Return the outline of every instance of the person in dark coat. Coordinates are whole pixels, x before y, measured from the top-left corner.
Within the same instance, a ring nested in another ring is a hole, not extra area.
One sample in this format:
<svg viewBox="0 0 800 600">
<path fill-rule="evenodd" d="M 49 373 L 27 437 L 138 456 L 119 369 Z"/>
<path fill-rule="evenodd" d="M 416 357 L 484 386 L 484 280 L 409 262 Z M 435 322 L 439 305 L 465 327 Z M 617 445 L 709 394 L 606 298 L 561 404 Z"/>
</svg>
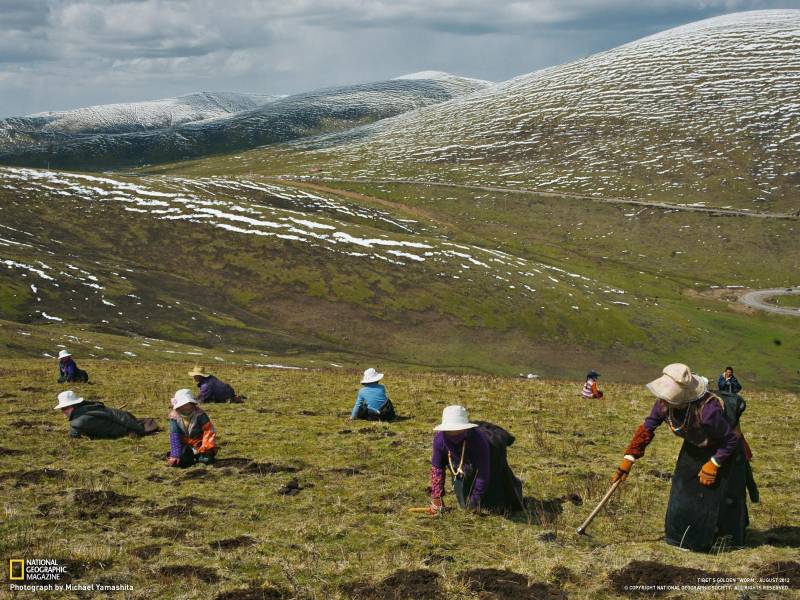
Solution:
<svg viewBox="0 0 800 600">
<path fill-rule="evenodd" d="M 72 391 L 68 390 L 60 393 L 58 397 L 58 404 L 54 410 L 60 410 L 70 422 L 70 437 L 87 437 L 91 439 L 112 439 L 127 436 L 142 436 L 159 431 L 154 419 L 138 419 L 129 412 L 107 407 L 101 402 L 87 402 Z"/>
<path fill-rule="evenodd" d="M 742 387 L 735 375 L 732 367 L 728 365 L 718 379 L 718 390 L 722 392 L 727 392 L 737 394 L 742 390 Z"/>
<path fill-rule="evenodd" d="M 444 511 L 444 492 L 445 470 L 449 470 L 457 502 L 461 508 L 476 510 L 485 509 L 496 512 L 504 512 L 525 509 L 521 481 L 515 477 L 507 462 L 507 447 L 514 443 L 514 437 L 502 428 L 487 422 L 470 423 L 466 408 L 456 405 L 444 408 L 442 423 L 435 428 L 431 465 L 431 503 L 427 513 L 434 516 Z"/>
<path fill-rule="evenodd" d="M 59 353 L 58 357 L 59 363 L 59 374 L 58 383 L 65 383 L 80 382 L 78 383 L 88 382 L 88 373 L 78 368 L 70 353 L 63 348 Z"/>
<path fill-rule="evenodd" d="M 226 402 L 239 403 L 243 401 L 243 397 L 237 395 L 231 386 L 212 375 L 205 372 L 204 368 L 200 366 L 196 366 L 188 374 L 195 380 L 199 389 L 196 399 L 198 403 L 222 403 Z"/>
<path fill-rule="evenodd" d="M 676 363 L 664 367 L 662 376 L 646 385 L 657 399 L 649 415 L 638 428 L 625 451 L 623 460 L 612 478 L 612 482 L 626 478 L 635 462 L 643 456 L 657 429 L 663 423 L 667 423 L 671 431 L 684 440 L 673 475 L 670 496 L 665 519 L 665 537 L 668 544 L 697 551 L 709 551 L 718 541 L 737 548 L 744 545 L 745 531 L 749 522 L 746 501 L 748 469 L 745 447 L 736 416 L 736 425 L 730 423 L 724 400 L 708 391 L 707 380 L 692 373 L 687 365 Z"/>
</svg>

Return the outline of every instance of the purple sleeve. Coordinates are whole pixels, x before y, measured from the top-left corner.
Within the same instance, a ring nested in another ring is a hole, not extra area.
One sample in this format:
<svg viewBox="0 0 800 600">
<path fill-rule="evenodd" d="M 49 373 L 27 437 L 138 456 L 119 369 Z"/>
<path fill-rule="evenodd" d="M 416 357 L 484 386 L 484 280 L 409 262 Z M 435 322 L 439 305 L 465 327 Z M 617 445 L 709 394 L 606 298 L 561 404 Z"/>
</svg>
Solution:
<svg viewBox="0 0 800 600">
<path fill-rule="evenodd" d="M 649 431 L 653 432 L 662 424 L 665 419 L 665 412 L 663 408 L 661 400 L 657 400 L 654 404 L 649 415 L 644 419 L 644 427 Z"/>
<path fill-rule="evenodd" d="M 181 438 L 181 434 L 177 431 L 177 427 L 172 427 L 173 423 L 170 423 L 169 441 L 170 445 L 170 458 L 180 458 L 182 454 L 183 444 Z"/>
<path fill-rule="evenodd" d="M 199 390 L 197 395 L 197 399 L 199 403 L 206 402 L 210 396 L 211 392 L 211 386 L 210 381 L 206 381 L 199 386 Z"/>
<path fill-rule="evenodd" d="M 701 416 L 701 423 L 713 441 L 717 443 L 718 447 L 713 457 L 720 465 L 724 464 L 734 453 L 740 441 L 740 436 L 730 425 L 724 415 L 722 409 L 717 401 L 709 401 L 703 408 Z"/>
<path fill-rule="evenodd" d="M 65 365 L 65 375 L 68 381 L 74 380 L 76 374 L 76 370 L 77 364 L 72 360 L 68 360 Z"/>
<path fill-rule="evenodd" d="M 468 438 L 468 447 L 472 464 L 477 471 L 472 490 L 470 501 L 473 507 L 478 506 L 483 495 L 486 492 L 491 474 L 491 459 L 489 442 L 481 431 L 475 429 L 475 434 Z"/>
<path fill-rule="evenodd" d="M 441 469 L 445 469 L 447 465 L 447 451 L 443 439 L 444 434 L 441 432 L 437 432 L 434 437 L 431 463 L 433 467 L 436 467 Z"/>
</svg>

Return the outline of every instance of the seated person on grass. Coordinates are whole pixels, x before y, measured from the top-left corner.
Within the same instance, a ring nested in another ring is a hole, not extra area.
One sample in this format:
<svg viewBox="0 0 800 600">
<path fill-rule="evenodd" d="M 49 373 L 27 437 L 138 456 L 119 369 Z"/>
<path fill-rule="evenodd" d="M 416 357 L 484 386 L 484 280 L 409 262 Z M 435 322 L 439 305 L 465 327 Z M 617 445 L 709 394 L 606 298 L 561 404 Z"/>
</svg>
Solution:
<svg viewBox="0 0 800 600">
<path fill-rule="evenodd" d="M 236 395 L 234 389 L 228 384 L 220 380 L 214 376 L 205 372 L 204 368 L 200 366 L 196 366 L 187 374 L 195 380 L 199 389 L 197 399 L 197 403 L 222 403 L 226 402 L 237 403 L 241 403 L 245 397 Z"/>
<path fill-rule="evenodd" d="M 159 429 L 154 419 L 138 419 L 131 413 L 123 410 L 106 407 L 102 402 L 87 402 L 72 391 L 68 390 L 58 394 L 58 404 L 54 410 L 60 410 L 69 420 L 71 437 L 87 437 L 93 439 L 112 439 L 126 436 L 137 437 L 155 433 Z"/>
<path fill-rule="evenodd" d="M 350 420 L 363 419 L 373 421 L 392 421 L 395 417 L 395 410 L 386 393 L 385 387 L 378 383 L 385 375 L 370 367 L 364 373 L 361 382 L 362 386 L 358 393 L 354 406 L 351 413 Z"/>
<path fill-rule="evenodd" d="M 592 370 L 587 373 L 585 383 L 582 392 L 582 398 L 591 398 L 598 399 L 603 398 L 603 392 L 598 389 L 597 380 L 599 378 L 600 374 L 593 370 Z"/>
<path fill-rule="evenodd" d="M 58 383 L 65 383 L 80 382 L 78 383 L 88 382 L 88 373 L 78 368 L 70 353 L 63 348 L 59 353 L 58 358 L 59 376 Z"/>
<path fill-rule="evenodd" d="M 171 400 L 172 408 L 169 414 L 169 430 L 170 450 L 167 462 L 169 466 L 184 468 L 192 465 L 198 462 L 207 465 L 213 464 L 217 452 L 216 431 L 209 417 L 198 405 L 197 401 L 189 389 L 179 389 Z"/>
</svg>

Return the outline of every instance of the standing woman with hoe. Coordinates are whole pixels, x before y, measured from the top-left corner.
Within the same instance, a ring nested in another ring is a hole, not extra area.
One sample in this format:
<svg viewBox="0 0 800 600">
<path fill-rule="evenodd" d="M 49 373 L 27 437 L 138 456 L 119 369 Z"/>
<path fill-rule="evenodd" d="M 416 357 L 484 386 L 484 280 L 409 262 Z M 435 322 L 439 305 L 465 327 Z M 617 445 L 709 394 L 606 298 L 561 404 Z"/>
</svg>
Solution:
<svg viewBox="0 0 800 600">
<path fill-rule="evenodd" d="M 747 463 L 742 436 L 738 430 L 738 419 L 745 406 L 740 405 L 733 415 L 722 399 L 708 391 L 707 380 L 696 375 L 685 364 L 671 364 L 664 367 L 662 376 L 646 385 L 657 399 L 650 413 L 636 431 L 624 454 L 623 460 L 612 478 L 612 482 L 626 479 L 635 461 L 643 456 L 657 429 L 663 423 L 667 423 L 673 433 L 684 440 L 672 478 L 672 486 L 665 519 L 665 536 L 668 544 L 696 551 L 709 551 L 717 540 L 723 539 L 727 546 L 744 546 L 745 530 L 749 523 L 746 501 Z"/>
</svg>

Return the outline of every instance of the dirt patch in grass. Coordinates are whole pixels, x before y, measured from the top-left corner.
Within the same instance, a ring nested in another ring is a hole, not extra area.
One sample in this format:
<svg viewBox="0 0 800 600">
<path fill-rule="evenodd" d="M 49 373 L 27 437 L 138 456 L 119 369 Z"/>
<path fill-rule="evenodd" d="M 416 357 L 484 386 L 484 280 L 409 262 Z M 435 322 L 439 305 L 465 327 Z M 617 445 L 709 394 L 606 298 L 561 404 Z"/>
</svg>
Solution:
<svg viewBox="0 0 800 600">
<path fill-rule="evenodd" d="M 201 479 L 205 479 L 210 477 L 211 473 L 204 468 L 197 468 L 195 469 L 187 470 L 180 479 L 183 481 Z"/>
<path fill-rule="evenodd" d="M 524 501 L 526 509 L 530 514 L 534 521 L 540 525 L 548 525 L 554 523 L 563 512 L 563 504 L 565 501 L 565 497 L 549 499 L 539 499 L 531 497 L 526 497 Z M 577 498 L 581 497 L 576 494 Z"/>
<path fill-rule="evenodd" d="M 0 447 L 0 456 L 9 456 L 22 454 L 23 452 L 19 450 Z"/>
<path fill-rule="evenodd" d="M 166 526 L 155 526 L 150 528 L 150 535 L 154 537 L 159 537 L 174 540 L 181 540 L 186 539 L 187 533 L 184 529 Z"/>
<path fill-rule="evenodd" d="M 353 433 L 354 432 L 350 429 L 343 429 L 338 431 L 338 434 L 343 435 L 345 435 Z"/>
<path fill-rule="evenodd" d="M 216 468 L 232 467 L 236 468 L 240 468 L 245 467 L 253 462 L 252 459 L 247 458 L 243 457 L 230 457 L 226 458 L 217 459 L 212 466 Z"/>
<path fill-rule="evenodd" d="M 776 561 L 763 567 L 758 571 L 761 577 L 773 579 L 787 579 L 790 581 L 783 583 L 792 589 L 800 589 L 800 563 L 793 561 Z M 780 583 L 775 584 L 780 586 Z"/>
<path fill-rule="evenodd" d="M 300 469 L 296 467 L 276 464 L 269 462 L 264 463 L 252 462 L 240 470 L 241 473 L 245 473 L 263 475 L 284 472 L 291 473 L 296 472 Z"/>
<path fill-rule="evenodd" d="M 124 503 L 130 503 L 130 501 L 135 500 L 135 496 L 124 495 L 110 490 L 106 491 L 103 490 L 99 491 L 83 489 L 77 489 L 72 494 L 72 500 L 74 504 L 83 508 L 102 509 L 112 507 Z"/>
<path fill-rule="evenodd" d="M 419 569 L 415 570 L 400 570 L 389 576 L 378 584 L 372 584 L 365 582 L 355 582 L 343 585 L 342 589 L 347 597 L 356 600 L 411 600 L 422 599 L 437 600 L 445 597 L 441 589 L 440 575 L 428 570 Z"/>
<path fill-rule="evenodd" d="M 213 498 L 206 498 L 190 495 L 178 499 L 178 502 L 189 507 L 213 507 L 217 508 L 224 507 L 225 503 L 220 500 Z"/>
<path fill-rule="evenodd" d="M 620 594 L 634 596 L 640 595 L 651 596 L 667 593 L 668 590 L 658 590 L 655 586 L 696 585 L 700 578 L 726 578 L 731 576 L 726 573 L 705 571 L 698 569 L 669 565 L 653 561 L 633 561 L 621 569 L 613 572 L 609 576 L 614 590 Z M 643 587 L 641 590 L 628 590 L 629 586 Z"/>
<path fill-rule="evenodd" d="M 145 478 L 147 481 L 159 483 L 166 481 L 166 479 L 160 475 L 154 473 L 149 475 Z"/>
<path fill-rule="evenodd" d="M 303 416 L 320 416 L 320 413 L 314 411 L 306 410 L 302 410 L 298 412 L 298 415 Z"/>
<path fill-rule="evenodd" d="M 17 488 L 40 483 L 45 480 L 63 480 L 65 477 L 65 471 L 60 469 L 41 468 L 43 469 L 36 469 L 20 472 L 7 472 L 0 474 L 0 481 L 15 479 L 16 481 L 14 487 Z"/>
<path fill-rule="evenodd" d="M 186 578 L 191 577 L 209 583 L 219 582 L 220 578 L 216 571 L 207 567 L 191 565 L 167 565 L 161 567 L 158 572 L 160 577 L 171 578 Z"/>
<path fill-rule="evenodd" d="M 352 476 L 362 474 L 365 467 L 351 467 L 331 468 L 326 471 L 332 473 L 339 474 L 347 476 Z"/>
<path fill-rule="evenodd" d="M 241 535 L 237 537 L 214 541 L 209 543 L 209 547 L 215 550 L 226 550 L 243 547 L 256 545 L 258 543 L 256 539 L 247 535 Z"/>
<path fill-rule="evenodd" d="M 662 480 L 667 481 L 671 480 L 673 475 L 671 472 L 662 471 L 655 469 L 651 469 L 647 471 L 647 474 Z"/>
<path fill-rule="evenodd" d="M 284 600 L 292 597 L 292 594 L 283 590 L 272 586 L 264 587 L 252 586 L 248 588 L 224 592 L 216 596 L 213 600 Z"/>
<path fill-rule="evenodd" d="M 135 548 L 130 551 L 131 554 L 143 560 L 148 560 L 159 554 L 162 550 L 162 546 L 158 544 L 150 544 Z"/>
<path fill-rule="evenodd" d="M 493 600 L 498 600 L 510 598 L 526 600 L 563 600 L 567 598 L 566 594 L 557 587 L 543 583 L 536 583 L 530 584 L 528 577 L 522 574 L 507 570 L 493 569 L 473 569 L 459 574 L 458 579 L 465 584 L 467 588 L 478 595 L 480 599 Z"/>
<path fill-rule="evenodd" d="M 19 429 L 39 429 L 43 431 L 55 431 L 56 427 L 51 424 L 40 421 L 33 421 L 27 420 L 21 419 L 23 420 L 17 420 L 10 423 L 10 426 Z"/>
<path fill-rule="evenodd" d="M 29 386 L 19 387 L 20 391 L 39 393 L 46 391 L 42 388 L 31 386 Z"/>
<path fill-rule="evenodd" d="M 165 516 L 173 518 L 178 518 L 195 516 L 196 514 L 192 506 L 190 506 L 183 504 L 175 504 L 153 510 L 149 513 L 156 516 Z"/>
</svg>

